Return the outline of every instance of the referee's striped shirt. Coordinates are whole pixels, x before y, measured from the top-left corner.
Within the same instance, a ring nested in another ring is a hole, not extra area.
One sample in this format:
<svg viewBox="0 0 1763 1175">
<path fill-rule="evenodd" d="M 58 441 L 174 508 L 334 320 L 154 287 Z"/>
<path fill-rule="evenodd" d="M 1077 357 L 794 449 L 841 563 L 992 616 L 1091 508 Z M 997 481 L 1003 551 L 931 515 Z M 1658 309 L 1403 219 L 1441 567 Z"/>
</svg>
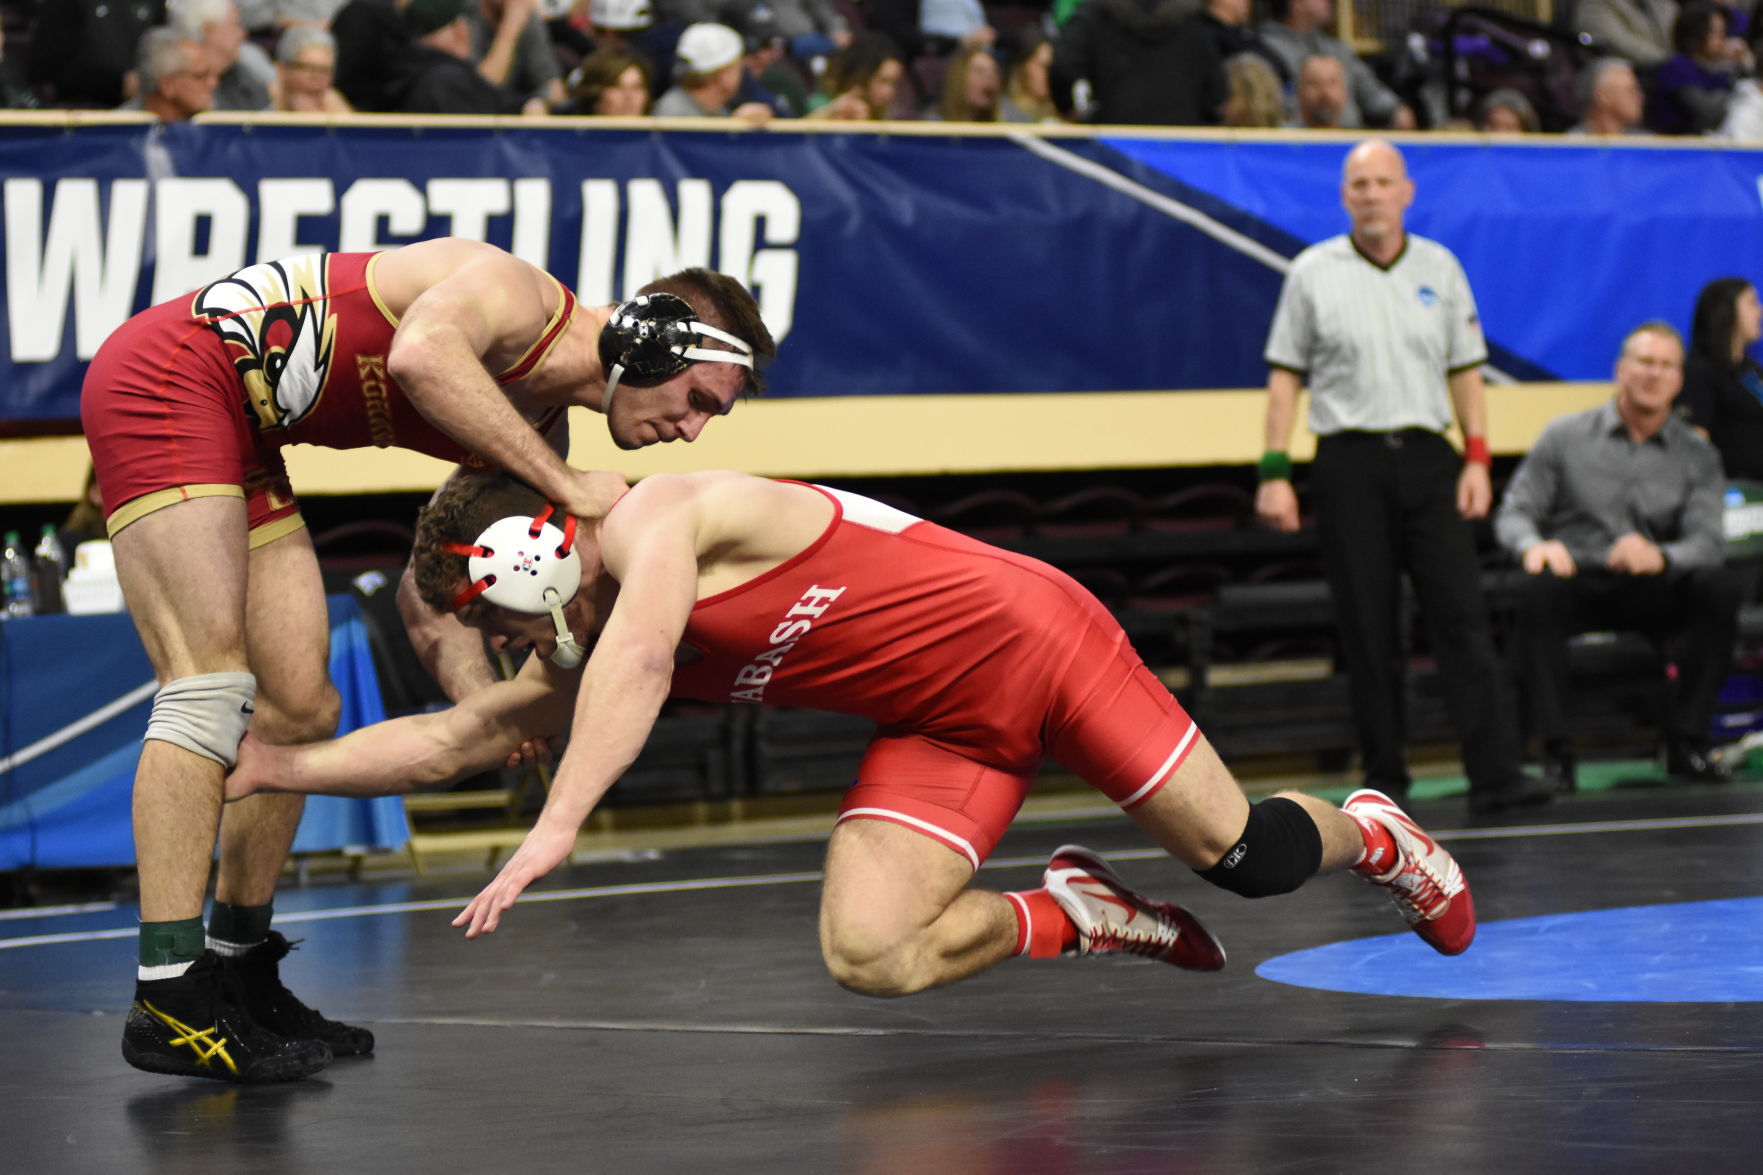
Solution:
<svg viewBox="0 0 1763 1175">
<path fill-rule="evenodd" d="M 1282 289 L 1264 354 L 1269 365 L 1304 375 L 1310 392 L 1309 425 L 1317 436 L 1348 430 L 1387 431 L 1416 427 L 1442 432 L 1453 420 L 1447 375 L 1483 364 L 1488 358 L 1474 299 L 1460 263 L 1447 248 L 1429 239 L 1407 233 L 1403 250 L 1387 268 L 1370 261 L 1344 233 L 1307 248 L 1294 259 Z"/>
</svg>

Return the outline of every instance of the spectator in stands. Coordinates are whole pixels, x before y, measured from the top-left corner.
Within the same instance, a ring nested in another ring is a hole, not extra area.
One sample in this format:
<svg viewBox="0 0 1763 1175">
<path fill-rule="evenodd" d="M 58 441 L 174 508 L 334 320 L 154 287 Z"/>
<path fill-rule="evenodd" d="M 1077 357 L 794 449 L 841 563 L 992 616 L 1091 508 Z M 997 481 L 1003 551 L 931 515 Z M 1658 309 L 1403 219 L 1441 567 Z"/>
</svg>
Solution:
<svg viewBox="0 0 1763 1175">
<path fill-rule="evenodd" d="M 996 41 L 996 31 L 990 26 L 987 14 L 981 0 L 919 0 L 920 16 L 919 25 L 924 50 L 936 56 L 943 56 L 963 48 L 990 48 Z"/>
<path fill-rule="evenodd" d="M 1487 133 L 1538 133 L 1541 129 L 1540 119 L 1530 101 L 1519 91 L 1508 88 L 1498 88 L 1489 92 L 1480 99 L 1475 108 L 1474 129 Z"/>
<path fill-rule="evenodd" d="M 1322 31 L 1333 17 L 1333 0 L 1272 0 L 1274 19 L 1263 23 L 1257 30 L 1261 42 L 1271 49 L 1283 65 L 1283 75 L 1295 84 L 1304 59 L 1317 54 L 1332 56 L 1340 62 L 1348 79 L 1348 99 L 1343 111 L 1344 127 L 1376 126 L 1404 130 L 1416 128 L 1413 112 L 1344 42 Z"/>
<path fill-rule="evenodd" d="M 24 73 L 13 60 L 5 57 L 4 50 L 3 30 L 0 30 L 0 107 L 11 109 L 23 109 L 34 108 L 41 104 L 26 80 Z"/>
<path fill-rule="evenodd" d="M 1713 280 L 1702 289 L 1695 304 L 1679 408 L 1689 423 L 1703 430 L 1719 452 L 1728 477 L 1763 481 L 1763 368 L 1747 351 L 1763 337 L 1763 309 L 1755 286 L 1745 278 L 1727 277 Z"/>
<path fill-rule="evenodd" d="M 639 117 L 647 114 L 650 103 L 651 86 L 648 62 L 633 52 L 623 47 L 607 47 L 593 51 L 570 76 L 570 97 L 554 113 L 612 117 Z"/>
<path fill-rule="evenodd" d="M 1737 79 L 1751 74 L 1754 64 L 1750 48 L 1740 39 L 1729 37 L 1726 10 L 1715 4 L 1697 1 L 1682 8 L 1673 31 L 1673 42 L 1677 51 L 1655 74 L 1647 104 L 1647 125 L 1660 134 L 1702 134 L 1717 130 L 1724 123 Z"/>
<path fill-rule="evenodd" d="M 547 106 L 561 102 L 565 96 L 562 71 L 548 32 L 533 0 L 474 0 L 466 5 L 464 14 L 471 38 L 471 57 L 486 80 L 524 99 L 537 98 Z"/>
<path fill-rule="evenodd" d="M 1551 421 L 1513 475 L 1497 518 L 1498 539 L 1528 572 L 1520 585 L 1518 649 L 1532 732 L 1541 743 L 1546 772 L 1563 789 L 1574 786 L 1575 761 L 1567 722 L 1568 638 L 1578 632 L 1609 628 L 1642 631 L 1656 640 L 1679 642 L 1675 699 L 1666 729 L 1666 770 L 1674 780 L 1723 782 L 1728 771 L 1708 757 L 1708 733 L 1719 689 L 1727 675 L 1736 641 L 1739 580 L 1726 568 L 1722 520 L 1724 477 L 1716 449 L 1671 411 L 1682 381 L 1683 345 L 1675 329 L 1656 320 L 1639 326 L 1623 341 L 1611 402 Z"/>
<path fill-rule="evenodd" d="M 1571 135 L 1636 135 L 1645 133 L 1641 125 L 1643 110 L 1643 94 L 1632 65 L 1620 58 L 1604 57 L 1587 66 L 1580 79 L 1582 119 L 1565 133 Z"/>
<path fill-rule="evenodd" d="M 1201 23 L 1211 35 L 1220 60 L 1227 61 L 1238 54 L 1251 53 L 1262 56 L 1274 72 L 1276 83 L 1283 88 L 1287 81 L 1280 76 L 1281 62 L 1279 56 L 1263 42 L 1249 22 L 1252 14 L 1252 0 L 1206 0 L 1200 16 Z"/>
<path fill-rule="evenodd" d="M 326 28 L 343 5 L 345 0 L 238 0 L 239 14 L 244 27 L 252 34 L 264 34 L 273 36 L 284 30 L 297 27 Z"/>
<path fill-rule="evenodd" d="M 754 22 L 769 23 L 777 36 L 784 38 L 787 56 L 811 68 L 818 59 L 822 64 L 836 52 L 849 44 L 852 34 L 847 21 L 831 0 L 727 0 L 719 10 L 722 20 L 752 37 Z"/>
<path fill-rule="evenodd" d="M 1277 128 L 1286 124 L 1285 106 L 1277 72 L 1264 56 L 1249 51 L 1233 55 L 1224 62 L 1229 92 L 1221 120 L 1225 126 L 1252 128 Z"/>
<path fill-rule="evenodd" d="M 353 112 L 350 104 L 333 85 L 336 55 L 335 41 L 326 30 L 307 25 L 296 25 L 283 32 L 277 44 L 277 76 L 271 87 L 272 108 L 278 111 L 311 113 L 344 114 Z"/>
<path fill-rule="evenodd" d="M 1337 58 L 1321 54 L 1308 57 L 1301 64 L 1294 92 L 1296 116 L 1292 124 L 1296 128 L 1336 130 L 1345 128 L 1345 112 L 1349 99 L 1346 71 Z"/>
<path fill-rule="evenodd" d="M 393 69 L 395 74 L 393 112 L 413 114 L 495 115 L 543 115 L 549 112 L 541 101 L 517 95 L 485 79 L 472 60 L 470 31 L 463 14 L 468 0 L 409 0 L 404 19 L 414 39 Z"/>
<path fill-rule="evenodd" d="M 670 87 L 675 69 L 675 48 L 684 27 L 672 19 L 656 20 L 650 0 L 591 0 L 589 10 L 596 48 L 622 48 L 638 54 L 650 64 L 651 94 L 657 98 Z"/>
<path fill-rule="evenodd" d="M 654 103 L 651 113 L 658 117 L 734 117 L 758 126 L 764 126 L 775 114 L 771 106 L 763 102 L 751 102 L 736 106 L 733 101 L 740 87 L 745 47 L 740 35 L 724 24 L 700 23 L 687 27 L 676 46 L 676 83 Z"/>
<path fill-rule="evenodd" d="M 1292 261 L 1267 340 L 1268 402 L 1256 511 L 1270 526 L 1292 532 L 1300 524 L 1287 453 L 1299 387 L 1309 384 L 1311 428 L 1318 438 L 1312 474 L 1321 553 L 1333 601 L 1367 785 L 1397 797 L 1408 791 L 1400 579 L 1405 571 L 1420 604 L 1469 780 L 1471 811 L 1491 812 L 1550 799 L 1552 788 L 1522 772 L 1517 724 L 1490 631 L 1471 520 L 1486 516 L 1492 497 L 1484 393 L 1479 369 L 1487 355 L 1473 296 L 1458 260 L 1442 245 L 1406 232 L 1403 223 L 1414 193 L 1401 154 L 1388 141 L 1371 140 L 1355 146 L 1345 160 L 1341 197 L 1352 222 L 1350 232 L 1308 247 Z M 1467 441 L 1461 456 L 1442 435 L 1454 411 Z"/>
<path fill-rule="evenodd" d="M 1032 23 L 1020 26 L 1005 39 L 1007 67 L 999 109 L 1000 121 L 1016 123 L 1043 123 L 1060 121 L 1059 114 L 1051 98 L 1049 76 L 1053 53 L 1052 43 L 1038 26 Z"/>
<path fill-rule="evenodd" d="M 933 120 L 949 122 L 1000 122 L 999 109 L 1001 78 L 996 60 L 988 49 L 970 46 L 959 50 L 952 56 L 944 75 L 942 90 L 938 104 L 929 116 Z"/>
<path fill-rule="evenodd" d="M 1185 126 L 1218 124 L 1228 92 L 1223 66 L 1208 26 L 1190 9 L 1160 0 L 1089 0 L 1076 10 L 1055 41 L 1051 78 L 1052 97 L 1060 112 L 1092 123 Z M 1081 100 L 1087 90 L 1090 105 Z"/>
<path fill-rule="evenodd" d="M 270 109 L 270 88 L 276 77 L 275 67 L 268 54 L 259 46 L 248 40 L 234 0 L 167 0 L 168 24 L 203 42 L 220 76 L 214 95 L 213 110 L 260 111 Z"/>
<path fill-rule="evenodd" d="M 871 31 L 859 34 L 829 62 L 822 84 L 823 94 L 822 104 L 812 108 L 806 117 L 816 119 L 853 120 L 877 120 L 889 117 L 904 76 L 904 65 L 897 44 L 886 34 Z"/>
<path fill-rule="evenodd" d="M 139 40 L 147 30 L 164 22 L 165 0 L 59 0 L 37 5 L 26 63 L 26 76 L 47 106 L 111 109 L 140 94 L 139 83 L 131 92 L 124 82 L 137 65 Z"/>
<path fill-rule="evenodd" d="M 219 76 L 209 52 L 203 43 L 174 27 L 167 26 L 150 30 L 142 36 L 136 68 L 139 92 L 120 109 L 145 111 L 166 122 L 182 122 L 211 109 Z"/>
<path fill-rule="evenodd" d="M 1672 53 L 1672 32 L 1678 9 L 1677 0 L 1577 0 L 1573 13 L 1576 30 L 1597 49 L 1621 58 L 1638 67 L 1654 67 L 1663 63 Z"/>
<path fill-rule="evenodd" d="M 404 0 L 350 0 L 336 13 L 331 26 L 337 52 L 335 86 L 357 111 L 383 112 L 393 110 L 397 94 L 405 80 L 398 71 L 409 58 L 413 37 L 402 10 Z"/>
<path fill-rule="evenodd" d="M 749 102 L 762 102 L 770 106 L 777 117 L 801 117 L 809 108 L 808 91 L 801 72 L 790 60 L 787 40 L 780 32 L 770 6 L 761 0 L 746 11 L 738 28 L 743 40 L 745 52 L 740 86 L 734 100 L 736 107 Z"/>
</svg>

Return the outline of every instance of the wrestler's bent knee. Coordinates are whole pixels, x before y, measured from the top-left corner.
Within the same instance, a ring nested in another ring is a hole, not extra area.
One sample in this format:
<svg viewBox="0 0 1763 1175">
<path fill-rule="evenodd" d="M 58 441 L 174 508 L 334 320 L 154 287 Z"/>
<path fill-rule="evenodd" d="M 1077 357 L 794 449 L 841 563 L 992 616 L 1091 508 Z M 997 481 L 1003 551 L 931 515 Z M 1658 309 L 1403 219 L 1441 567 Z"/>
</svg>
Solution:
<svg viewBox="0 0 1763 1175">
<path fill-rule="evenodd" d="M 1212 868 L 1196 871 L 1202 879 L 1244 897 L 1255 898 L 1291 893 L 1317 872 L 1321 864 L 1323 849 L 1321 835 L 1314 820 L 1298 803 L 1282 797 L 1272 797 L 1251 806 L 1247 824 L 1230 850 Z"/>
<path fill-rule="evenodd" d="M 237 747 L 254 715 L 256 679 L 250 672 L 221 672 L 178 678 L 162 686 L 156 694 L 144 739 L 167 742 L 231 768 L 236 763 Z"/>
<path fill-rule="evenodd" d="M 880 998 L 886 998 L 909 994 L 926 986 L 921 979 L 915 979 L 904 951 L 875 947 L 861 942 L 854 936 L 834 935 L 822 942 L 823 961 L 833 979 L 842 987 L 856 994 Z"/>
</svg>

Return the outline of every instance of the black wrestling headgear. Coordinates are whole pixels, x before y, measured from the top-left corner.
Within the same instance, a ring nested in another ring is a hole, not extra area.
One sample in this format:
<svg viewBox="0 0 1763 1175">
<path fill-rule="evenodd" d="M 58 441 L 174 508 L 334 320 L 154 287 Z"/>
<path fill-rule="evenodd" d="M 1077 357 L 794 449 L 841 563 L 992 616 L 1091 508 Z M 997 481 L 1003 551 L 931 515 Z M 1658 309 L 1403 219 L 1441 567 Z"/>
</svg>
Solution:
<svg viewBox="0 0 1763 1175">
<path fill-rule="evenodd" d="M 671 293 L 659 292 L 640 295 L 616 306 L 598 338 L 599 356 L 608 379 L 601 412 L 609 413 L 614 391 L 620 382 L 639 387 L 654 386 L 676 376 L 696 362 L 728 362 L 751 368 L 754 362 L 752 345 L 700 320 L 689 302 Z M 734 346 L 734 351 L 707 348 L 701 345 L 707 338 Z"/>
</svg>

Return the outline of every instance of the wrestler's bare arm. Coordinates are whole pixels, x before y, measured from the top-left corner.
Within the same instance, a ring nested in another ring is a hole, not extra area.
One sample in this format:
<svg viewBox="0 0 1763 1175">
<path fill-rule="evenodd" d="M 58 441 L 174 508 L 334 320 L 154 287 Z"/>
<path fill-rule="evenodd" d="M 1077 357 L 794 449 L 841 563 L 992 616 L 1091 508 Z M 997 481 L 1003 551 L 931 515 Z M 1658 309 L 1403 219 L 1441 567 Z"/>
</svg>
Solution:
<svg viewBox="0 0 1763 1175">
<path fill-rule="evenodd" d="M 486 247 L 481 250 L 453 251 L 458 263 L 416 293 L 404 309 L 388 355 L 388 368 L 420 412 L 437 428 L 492 463 L 520 477 L 572 514 L 582 517 L 601 517 L 622 488 L 622 478 L 572 469 L 524 419 L 495 380 L 490 369 L 515 358 L 540 335 L 551 316 L 548 291 L 554 288 L 540 271 L 509 254 Z"/>
<path fill-rule="evenodd" d="M 642 750 L 670 688 L 675 653 L 697 598 L 699 554 L 697 499 L 683 478 L 656 478 L 641 483 L 609 518 L 601 533 L 602 556 L 609 574 L 621 584 L 617 600 L 586 665 L 572 724 L 572 736 L 538 820 L 499 875 L 453 921 L 467 928 L 467 938 L 497 929 L 500 916 L 528 885 L 569 858 L 580 825 Z"/>
<path fill-rule="evenodd" d="M 272 747 L 248 737 L 241 746 L 239 763 L 227 779 L 228 800 L 264 791 L 367 797 L 433 789 L 502 763 L 520 743 L 566 730 L 573 702 L 575 674 L 567 674 L 534 657 L 513 680 L 497 683 L 444 712 L 403 717 L 368 726 L 336 739 L 301 745 Z"/>
</svg>

